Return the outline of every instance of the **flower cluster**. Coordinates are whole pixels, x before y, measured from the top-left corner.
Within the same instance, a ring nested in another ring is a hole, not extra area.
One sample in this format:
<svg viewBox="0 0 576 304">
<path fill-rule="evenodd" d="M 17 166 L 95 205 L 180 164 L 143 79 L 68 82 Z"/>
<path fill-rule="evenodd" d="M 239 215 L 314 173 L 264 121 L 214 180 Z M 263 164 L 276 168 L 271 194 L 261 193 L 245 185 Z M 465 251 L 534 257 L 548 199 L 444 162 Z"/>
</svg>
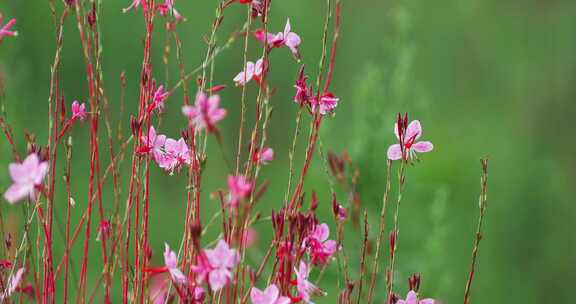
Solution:
<svg viewBox="0 0 576 304">
<path fill-rule="evenodd" d="M 214 249 L 205 249 L 198 255 L 197 262 L 193 269 L 197 276 L 198 283 L 207 282 L 212 291 L 218 291 L 228 284 L 232 278 L 232 272 L 240 260 L 240 257 L 238 251 L 230 248 L 227 242 L 223 240 L 220 240 Z"/>
<path fill-rule="evenodd" d="M 312 86 L 308 86 L 307 83 L 308 78 L 304 72 L 304 66 L 300 70 L 299 75 L 296 81 L 294 86 L 296 90 L 296 93 L 293 99 L 295 103 L 299 104 L 301 106 L 308 105 L 312 113 L 318 112 L 322 115 L 326 115 L 332 112 L 338 105 L 339 98 L 334 96 L 333 92 L 326 92 L 322 94 L 318 94 L 313 92 Z"/>
</svg>

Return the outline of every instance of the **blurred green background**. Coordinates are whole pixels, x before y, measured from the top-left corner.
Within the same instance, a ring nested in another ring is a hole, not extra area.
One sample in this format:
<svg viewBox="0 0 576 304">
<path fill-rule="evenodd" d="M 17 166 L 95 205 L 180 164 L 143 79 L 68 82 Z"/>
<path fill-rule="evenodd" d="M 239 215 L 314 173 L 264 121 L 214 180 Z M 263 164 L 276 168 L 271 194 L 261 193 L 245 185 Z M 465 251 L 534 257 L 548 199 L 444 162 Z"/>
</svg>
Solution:
<svg viewBox="0 0 576 304">
<path fill-rule="evenodd" d="M 323 122 L 321 135 L 323 151 L 348 151 L 360 170 L 359 191 L 371 224 L 370 238 L 375 236 L 385 179 L 385 150 L 395 139 L 392 130 L 395 114 L 404 111 L 422 122 L 425 140 L 433 141 L 436 149 L 408 170 L 407 185 L 400 216 L 399 257 L 396 278 L 399 293 L 405 294 L 407 277 L 415 271 L 423 275 L 422 294 L 453 304 L 462 300 L 476 223 L 481 156 L 491 156 L 487 217 L 473 292 L 474 303 L 571 303 L 576 279 L 575 187 L 576 145 L 573 135 L 576 91 L 576 2 L 568 0 L 482 1 L 478 0 L 412 1 L 359 0 L 342 2 L 342 30 L 332 90 L 342 99 L 334 117 Z M 25 148 L 24 131 L 32 132 L 45 144 L 50 70 L 55 50 L 54 27 L 47 1 L 1 0 L 0 10 L 6 18 L 17 17 L 18 38 L 7 37 L 0 45 L 0 77 L 3 89 L 2 101 L 21 153 Z M 144 30 L 141 11 L 122 14 L 121 9 L 129 5 L 128 1 L 104 1 L 100 18 L 104 53 L 105 89 L 112 105 L 114 121 L 124 118 L 125 136 L 129 131 L 128 118 L 136 109 Z M 292 103 L 293 85 L 299 66 L 284 48 L 272 52 L 270 82 L 278 90 L 272 100 L 275 110 L 269 131 L 270 145 L 276 151 L 276 160 L 262 171 L 271 184 L 259 207 L 266 211 L 281 206 L 287 182 L 288 153 L 298 108 Z M 154 166 L 152 183 L 151 240 L 155 263 L 162 263 L 163 241 L 176 247 L 181 237 L 185 199 L 185 175 L 169 176 Z M 294 31 L 301 34 L 303 61 L 314 80 L 320 53 L 325 0 L 272 1 L 271 31 L 280 31 L 289 17 Z M 230 87 L 221 93 L 223 105 L 230 113 L 221 124 L 228 158 L 234 155 L 239 118 L 240 90 L 233 87 L 232 79 L 242 67 L 242 39 L 216 59 L 214 81 Z M 178 26 L 187 72 L 200 64 L 206 51 L 201 36 L 209 32 L 217 1 L 176 1 L 176 7 L 189 20 Z M 84 65 L 75 21 L 69 18 L 65 26 L 61 84 L 67 101 L 88 99 Z M 86 204 L 88 162 L 87 153 L 88 123 L 73 128 L 74 152 L 73 193 L 78 211 Z M 204 222 L 217 210 L 217 203 L 208 194 L 225 186 L 226 170 L 215 141 L 211 139 L 203 192 Z M 328 179 L 317 153 L 305 189 L 318 191 L 320 199 L 320 218 L 335 228 L 330 212 L 330 191 Z M 167 76 L 162 61 L 165 33 L 160 19 L 156 26 L 153 51 L 155 79 L 172 86 L 178 74 L 173 47 Z M 185 123 L 180 113 L 182 93 L 170 97 L 160 131 L 175 138 Z M 246 15 L 243 7 L 236 5 L 228 10 L 217 43 L 223 44 L 230 33 L 242 26 Z M 357 277 L 360 232 L 349 225 L 345 243 Z M 335 303 L 337 270 L 335 262 L 328 270 L 321 285 L 330 293 L 325 299 L 317 299 L 317 303 Z M 251 263 L 257 264 L 270 237 L 271 223 L 265 222 L 255 226 L 261 233 L 257 248 L 250 251 Z M 23 226 L 22 208 L 1 202 L 2 214 L 17 232 Z M 88 286 L 92 287 L 101 270 L 99 244 L 93 239 L 92 266 Z M 120 75 L 125 70 L 127 79 L 126 113 L 119 117 Z M 5 137 L 0 140 L 0 168 L 6 168 L 12 157 Z M 305 144 L 299 140 L 296 162 L 297 171 L 302 166 Z M 61 192 L 57 204 L 60 222 L 65 218 L 65 200 Z M 260 47 L 252 38 L 249 60 L 258 59 Z M 255 103 L 256 86 L 248 87 L 249 113 Z M 10 185 L 7 170 L 0 174 L 0 191 Z M 381 301 L 385 298 L 383 275 L 381 270 L 377 299 Z M 106 214 L 111 212 L 112 194 L 106 191 Z M 61 236 L 57 232 L 57 252 L 62 253 Z M 205 242 L 216 236 L 218 227 L 213 227 Z M 123 163 L 124 185 L 128 181 L 127 164 Z M 344 192 L 338 192 L 339 200 L 348 205 Z M 118 301 L 120 287 L 116 283 L 114 303 Z M 79 269 L 80 242 L 75 247 Z M 107 153 L 102 149 L 103 164 L 108 164 Z M 74 224 L 80 216 L 76 210 Z"/>
</svg>

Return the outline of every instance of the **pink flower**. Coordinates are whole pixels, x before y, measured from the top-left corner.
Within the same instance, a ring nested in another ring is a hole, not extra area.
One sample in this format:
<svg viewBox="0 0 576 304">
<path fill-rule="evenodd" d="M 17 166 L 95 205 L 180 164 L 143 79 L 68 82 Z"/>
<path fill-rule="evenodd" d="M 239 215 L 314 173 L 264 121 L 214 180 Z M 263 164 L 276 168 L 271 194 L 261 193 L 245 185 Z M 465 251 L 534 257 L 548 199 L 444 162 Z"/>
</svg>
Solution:
<svg viewBox="0 0 576 304">
<path fill-rule="evenodd" d="M 165 266 L 167 269 L 173 282 L 180 284 L 187 284 L 187 278 L 178 267 L 178 261 L 176 253 L 173 251 L 171 251 L 169 245 L 165 243 L 165 249 L 164 256 Z"/>
<path fill-rule="evenodd" d="M 188 146 L 183 138 L 181 138 L 178 140 L 167 138 L 164 147 L 165 153 L 162 157 L 160 161 L 158 162 L 159 166 L 172 174 L 177 169 L 184 165 L 189 165 L 191 162 L 190 152 Z"/>
<path fill-rule="evenodd" d="M 307 77 L 304 73 L 304 66 L 302 66 L 300 70 L 298 78 L 295 83 L 294 87 L 296 88 L 296 93 L 293 100 L 297 103 L 301 105 L 307 104 L 310 101 L 312 93 L 312 89 L 307 87 Z"/>
<path fill-rule="evenodd" d="M 11 204 L 13 204 L 27 197 L 35 201 L 37 191 L 36 187 L 41 186 L 43 180 L 48 170 L 48 162 L 44 161 L 42 163 L 36 153 L 31 153 L 21 164 L 15 163 L 9 164 L 9 172 L 13 183 L 7 190 L 4 195 L 5 199 Z"/>
<path fill-rule="evenodd" d="M 274 152 L 272 148 L 266 147 L 268 148 L 264 148 L 263 151 L 261 151 L 259 158 L 260 162 L 265 165 L 272 161 L 274 158 Z"/>
<path fill-rule="evenodd" d="M 301 261 L 298 269 L 295 269 L 296 275 L 297 281 L 296 279 L 296 284 L 298 295 L 303 302 L 308 303 L 312 303 L 310 300 L 311 296 L 320 290 L 312 283 L 308 279 L 309 274 L 310 270 L 308 266 L 302 261 Z"/>
<path fill-rule="evenodd" d="M 214 249 L 205 249 L 204 253 L 211 268 L 208 274 L 208 280 L 210 287 L 213 291 L 217 291 L 227 285 L 232 277 L 231 270 L 236 267 L 240 259 L 238 251 L 233 249 L 230 249 L 226 241 L 220 240 Z"/>
<path fill-rule="evenodd" d="M 406 128 L 407 117 L 403 122 L 404 127 L 398 128 L 398 121 L 395 125 L 394 132 L 400 143 L 391 145 L 387 152 L 387 157 L 391 160 L 405 159 L 409 158 L 412 159 L 416 157 L 416 152 L 423 153 L 433 151 L 433 144 L 428 141 L 415 142 L 421 136 L 422 132 L 421 123 L 417 120 L 412 121 Z"/>
<path fill-rule="evenodd" d="M 165 155 L 164 146 L 166 142 L 167 138 L 166 136 L 161 134 L 157 134 L 155 128 L 151 125 L 147 136 L 142 136 L 141 140 L 144 146 L 145 146 L 145 150 L 152 154 L 155 161 L 159 164 L 165 162 Z"/>
<path fill-rule="evenodd" d="M 250 61 L 246 61 L 246 68 L 242 71 L 233 79 L 237 86 L 243 86 L 247 83 L 254 78 L 258 82 L 260 82 L 260 78 L 262 74 L 263 70 L 263 59 L 261 58 L 254 63 Z"/>
<path fill-rule="evenodd" d="M 252 191 L 253 186 L 251 182 L 245 177 L 241 175 L 235 176 L 230 175 L 227 180 L 229 189 L 229 203 L 231 207 L 236 208 L 241 200 L 245 199 L 249 196 Z"/>
<path fill-rule="evenodd" d="M 16 23 L 16 19 L 12 18 L 14 19 L 10 19 L 5 25 L 0 28 L 0 41 L 4 38 L 2 37 L 11 36 L 17 36 L 18 33 L 15 31 L 11 31 L 12 26 Z M 3 22 L 3 17 L 1 13 L 0 16 L 0 26 Z"/>
<path fill-rule="evenodd" d="M 226 110 L 219 107 L 220 99 L 219 95 L 213 95 L 209 97 L 202 92 L 198 92 L 194 106 L 185 105 L 182 109 L 182 113 L 189 119 L 190 125 L 200 130 L 205 129 L 209 132 L 216 130 L 216 123 L 221 120 L 226 116 Z"/>
<path fill-rule="evenodd" d="M 23 267 L 16 271 L 16 273 L 11 276 L 8 280 L 7 285 L 4 292 L 0 293 L 0 300 L 4 300 L 10 297 L 16 290 L 20 284 L 22 280 L 23 276 L 25 272 L 25 268 Z"/>
<path fill-rule="evenodd" d="M 87 117 L 86 108 L 85 110 L 86 106 L 85 103 L 80 104 L 79 102 L 75 100 L 72 104 L 71 106 L 72 112 L 72 118 L 70 119 L 74 120 L 79 119 L 83 121 Z"/>
<path fill-rule="evenodd" d="M 164 108 L 164 103 L 168 96 L 169 96 L 169 92 L 165 91 L 164 86 L 160 85 L 156 90 L 153 95 L 153 100 L 148 110 L 148 112 L 150 112 L 155 109 L 159 111 L 157 112 L 162 112 Z"/>
<path fill-rule="evenodd" d="M 321 115 L 325 115 L 332 111 L 336 108 L 338 104 L 339 98 L 335 97 L 333 93 L 330 92 L 325 94 L 320 97 L 320 101 L 318 102 L 316 97 L 312 97 L 311 104 L 311 106 L 312 112 L 316 112 L 317 107 L 319 108 L 319 112 Z"/>
<path fill-rule="evenodd" d="M 271 284 L 263 291 L 262 291 L 255 287 L 251 288 L 250 295 L 252 304 L 287 304 L 291 303 L 290 298 L 286 297 L 280 295 L 280 292 L 278 288 L 275 284 Z"/>
<path fill-rule="evenodd" d="M 400 299 L 395 303 L 398 304 L 434 304 L 436 300 L 430 299 L 426 299 L 418 300 L 417 293 L 412 290 L 408 292 L 408 293 L 405 300 Z"/>
<path fill-rule="evenodd" d="M 322 265 L 327 264 L 329 260 L 337 250 L 338 247 L 336 241 L 332 240 L 328 240 L 329 234 L 329 228 L 327 224 L 323 223 L 324 224 L 317 225 L 311 234 L 307 237 L 305 239 L 303 243 L 309 250 L 310 255 L 312 263 L 316 265 Z"/>
<path fill-rule="evenodd" d="M 291 31 L 291 27 L 289 19 L 288 19 L 283 32 L 280 32 L 276 34 L 266 33 L 261 29 L 255 31 L 255 38 L 260 41 L 267 43 L 271 47 L 276 47 L 287 46 L 296 57 L 299 55 L 298 48 L 301 42 L 300 36 Z"/>
<path fill-rule="evenodd" d="M 168 14 L 169 13 L 173 15 L 177 21 L 185 20 L 184 19 L 181 15 L 174 7 L 174 0 L 164 0 L 166 1 L 162 4 L 158 4 L 157 8 L 159 12 L 162 16 L 167 16 Z"/>
</svg>

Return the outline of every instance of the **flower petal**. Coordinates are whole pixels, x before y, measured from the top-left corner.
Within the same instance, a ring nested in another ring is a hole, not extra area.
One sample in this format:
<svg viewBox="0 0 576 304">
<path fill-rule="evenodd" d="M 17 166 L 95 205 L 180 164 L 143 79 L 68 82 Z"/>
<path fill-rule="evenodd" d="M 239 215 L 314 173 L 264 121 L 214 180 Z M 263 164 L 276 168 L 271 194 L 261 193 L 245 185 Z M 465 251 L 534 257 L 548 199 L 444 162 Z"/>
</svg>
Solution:
<svg viewBox="0 0 576 304">
<path fill-rule="evenodd" d="M 419 120 L 413 120 L 407 127 L 405 139 L 407 140 L 415 136 L 415 139 L 417 139 L 421 136 L 422 132 L 422 130 L 421 125 Z"/>
<path fill-rule="evenodd" d="M 399 144 L 394 144 L 390 146 L 387 152 L 387 155 L 388 159 L 393 160 L 397 160 L 402 158 L 402 152 Z"/>
<path fill-rule="evenodd" d="M 422 153 L 429 152 L 433 150 L 433 145 L 431 142 L 427 141 L 420 141 L 422 142 L 418 142 L 413 145 L 413 149 L 417 152 Z"/>
</svg>

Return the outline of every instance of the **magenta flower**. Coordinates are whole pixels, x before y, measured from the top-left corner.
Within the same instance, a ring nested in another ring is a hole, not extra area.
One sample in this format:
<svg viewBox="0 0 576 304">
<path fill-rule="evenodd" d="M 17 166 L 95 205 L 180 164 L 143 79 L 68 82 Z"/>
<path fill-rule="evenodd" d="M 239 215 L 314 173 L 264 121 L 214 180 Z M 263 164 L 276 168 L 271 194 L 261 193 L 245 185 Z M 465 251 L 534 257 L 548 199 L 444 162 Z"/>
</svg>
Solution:
<svg viewBox="0 0 576 304">
<path fill-rule="evenodd" d="M 17 36 L 18 33 L 16 31 L 12 31 L 11 29 L 16 22 L 16 19 L 12 18 L 6 24 L 0 28 L 0 42 L 4 37 L 9 36 Z M 0 26 L 3 22 L 3 17 L 1 13 L 0 16 Z"/>
<path fill-rule="evenodd" d="M 164 147 L 165 152 L 160 161 L 158 162 L 159 166 L 172 174 L 176 170 L 182 166 L 191 164 L 190 152 L 188 146 L 183 138 L 181 138 L 178 140 L 167 138 Z"/>
<path fill-rule="evenodd" d="M 287 304 L 291 303 L 290 298 L 280 295 L 280 292 L 278 288 L 275 284 L 271 284 L 263 291 L 255 287 L 251 288 L 250 295 L 252 304 Z"/>
<path fill-rule="evenodd" d="M 266 147 L 268 148 L 264 148 L 260 153 L 259 157 L 260 163 L 265 165 L 271 162 L 274 158 L 274 152 L 272 148 Z"/>
<path fill-rule="evenodd" d="M 80 104 L 79 102 L 75 100 L 72 104 L 71 106 L 72 112 L 72 120 L 80 119 L 82 122 L 87 116 L 86 110 L 86 106 L 84 103 Z"/>
<path fill-rule="evenodd" d="M 318 287 L 317 287 L 312 283 L 308 280 L 310 270 L 308 266 L 305 262 L 301 261 L 298 269 L 295 269 L 296 275 L 296 286 L 299 298 L 306 303 L 312 303 L 310 300 L 311 296 L 319 291 Z"/>
<path fill-rule="evenodd" d="M 295 102 L 301 105 L 307 104 L 310 100 L 310 96 L 312 95 L 312 89 L 307 87 L 307 77 L 304 73 L 304 66 L 302 66 L 300 70 L 298 78 L 296 81 L 294 86 L 296 90 L 296 93 L 293 99 L 294 101 Z"/>
<path fill-rule="evenodd" d="M 280 32 L 276 34 L 268 33 L 261 29 L 255 31 L 255 38 L 258 40 L 268 44 L 271 47 L 276 47 L 287 46 L 297 58 L 299 54 L 298 48 L 301 42 L 300 36 L 291 31 L 291 27 L 289 19 L 288 19 L 283 32 Z"/>
<path fill-rule="evenodd" d="M 169 273 L 171 278 L 175 283 L 180 284 L 186 284 L 187 280 L 186 276 L 182 272 L 178 267 L 178 261 L 176 253 L 173 251 L 171 251 L 169 245 L 165 243 L 165 249 L 164 256 L 165 266 Z"/>
<path fill-rule="evenodd" d="M 245 69 L 238 74 L 233 79 L 237 86 L 243 86 L 254 78 L 258 82 L 260 82 L 260 78 L 262 74 L 263 70 L 263 59 L 261 58 L 254 63 L 247 60 Z"/>
<path fill-rule="evenodd" d="M 235 176 L 229 175 L 227 180 L 229 189 L 229 203 L 232 208 L 236 208 L 241 200 L 245 199 L 249 196 L 252 191 L 253 187 L 252 183 L 245 177 L 241 175 Z"/>
<path fill-rule="evenodd" d="M 0 300 L 4 301 L 4 300 L 8 298 L 16 291 L 22 280 L 23 276 L 25 272 L 25 268 L 23 267 L 16 271 L 16 273 L 11 276 L 8 280 L 7 285 L 5 288 L 4 292 L 0 293 Z"/>
<path fill-rule="evenodd" d="M 397 122 L 395 125 L 394 132 L 400 144 L 394 144 L 390 146 L 387 152 L 387 157 L 391 160 L 405 159 L 409 158 L 412 159 L 416 157 L 416 152 L 421 153 L 429 152 L 433 150 L 433 144 L 428 141 L 415 142 L 421 136 L 422 132 L 421 124 L 418 120 L 414 120 L 406 127 L 404 127 L 399 130 Z"/>
<path fill-rule="evenodd" d="M 184 20 L 183 16 L 174 8 L 174 0 L 164 0 L 166 1 L 162 4 L 158 4 L 157 8 L 159 12 L 162 16 L 167 16 L 168 14 L 169 13 L 173 15 L 177 21 L 179 21 Z"/>
<path fill-rule="evenodd" d="M 318 101 L 316 97 L 312 97 L 311 102 L 311 106 L 312 112 L 316 112 L 317 107 L 321 115 L 325 115 L 329 113 L 334 110 L 337 106 L 338 104 L 339 98 L 335 97 L 333 93 L 329 92 L 321 96 L 319 102 Z"/>
<path fill-rule="evenodd" d="M 209 132 L 216 130 L 216 123 L 221 120 L 226 116 L 226 110 L 219 107 L 220 99 L 219 95 L 213 95 L 209 97 L 202 92 L 198 92 L 194 106 L 185 105 L 182 109 L 182 113 L 189 119 L 190 125 L 200 130 L 205 129 Z"/>
<path fill-rule="evenodd" d="M 400 299 L 395 303 L 398 304 L 434 304 L 436 300 L 432 299 L 426 299 L 418 300 L 417 293 L 412 290 L 408 292 L 408 293 L 405 300 Z"/>
<path fill-rule="evenodd" d="M 166 142 L 167 138 L 166 136 L 161 134 L 157 134 L 155 128 L 151 125 L 147 136 L 142 136 L 141 140 L 145 148 L 143 149 L 152 155 L 154 159 L 159 165 L 164 162 L 166 158 L 165 155 L 164 146 Z"/>
<path fill-rule="evenodd" d="M 48 171 L 48 162 L 44 161 L 40 162 L 38 155 L 35 153 L 31 153 L 21 164 L 15 163 L 9 164 L 9 173 L 13 183 L 4 194 L 5 199 L 11 204 L 13 204 L 27 197 L 28 197 L 32 200 L 36 200 L 37 187 L 41 186 L 43 180 Z"/>
<path fill-rule="evenodd" d="M 210 287 L 213 291 L 217 291 L 227 285 L 232 277 L 231 270 L 236 267 L 240 259 L 238 251 L 233 249 L 230 249 L 228 244 L 224 240 L 220 240 L 214 249 L 205 249 L 204 253 L 211 268 L 208 274 L 208 280 Z"/>
<path fill-rule="evenodd" d="M 148 112 L 150 112 L 156 109 L 158 112 L 162 112 L 164 108 L 164 103 L 168 96 L 169 96 L 169 92 L 165 91 L 164 86 L 160 85 L 155 91 L 153 95 L 153 100 L 148 110 Z"/>
<path fill-rule="evenodd" d="M 312 233 L 307 237 L 305 239 L 303 243 L 309 250 L 309 253 L 311 258 L 311 262 L 316 265 L 324 265 L 328 263 L 330 258 L 331 258 L 338 248 L 336 241 L 332 240 L 328 240 L 329 236 L 329 228 L 327 224 L 323 223 L 316 226 Z"/>
</svg>

